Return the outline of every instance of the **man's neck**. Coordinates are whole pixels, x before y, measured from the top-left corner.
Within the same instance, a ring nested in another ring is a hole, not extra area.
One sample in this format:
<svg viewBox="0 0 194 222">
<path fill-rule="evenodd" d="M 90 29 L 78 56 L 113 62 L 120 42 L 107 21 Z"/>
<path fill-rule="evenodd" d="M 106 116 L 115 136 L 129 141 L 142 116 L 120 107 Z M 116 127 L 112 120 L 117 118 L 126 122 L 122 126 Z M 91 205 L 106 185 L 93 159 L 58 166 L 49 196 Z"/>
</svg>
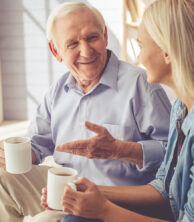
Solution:
<svg viewBox="0 0 194 222">
<path fill-rule="evenodd" d="M 101 74 L 99 77 L 94 80 L 88 81 L 79 81 L 78 79 L 78 83 L 83 93 L 85 94 L 91 90 L 95 85 L 97 85 L 100 80 L 101 76 Z"/>
</svg>

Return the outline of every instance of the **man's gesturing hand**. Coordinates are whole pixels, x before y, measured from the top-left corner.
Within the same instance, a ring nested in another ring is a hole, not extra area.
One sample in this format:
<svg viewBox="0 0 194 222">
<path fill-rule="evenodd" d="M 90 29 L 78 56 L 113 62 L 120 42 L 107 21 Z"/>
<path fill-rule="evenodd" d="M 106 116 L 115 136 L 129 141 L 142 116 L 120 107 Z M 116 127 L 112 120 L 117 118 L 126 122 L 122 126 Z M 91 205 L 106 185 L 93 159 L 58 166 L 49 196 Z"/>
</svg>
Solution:
<svg viewBox="0 0 194 222">
<path fill-rule="evenodd" d="M 106 128 L 96 124 L 86 121 L 85 123 L 85 127 L 89 130 L 93 131 L 97 135 L 88 139 L 78 140 L 70 142 L 67 142 L 63 144 L 56 147 L 57 151 L 70 153 L 72 154 L 84 156 L 88 158 L 103 159 L 112 159 L 116 157 L 116 139 L 113 137 L 111 135 Z"/>
</svg>

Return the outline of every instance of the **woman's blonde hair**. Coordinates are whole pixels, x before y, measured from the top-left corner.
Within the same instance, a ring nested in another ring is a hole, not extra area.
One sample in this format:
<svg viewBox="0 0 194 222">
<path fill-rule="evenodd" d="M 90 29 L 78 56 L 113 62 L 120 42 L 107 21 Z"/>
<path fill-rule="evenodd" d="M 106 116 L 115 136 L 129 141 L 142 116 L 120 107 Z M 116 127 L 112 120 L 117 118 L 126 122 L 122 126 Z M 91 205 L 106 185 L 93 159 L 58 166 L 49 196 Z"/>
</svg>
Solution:
<svg viewBox="0 0 194 222">
<path fill-rule="evenodd" d="M 103 17 L 99 11 L 97 9 L 90 5 L 80 2 L 65 2 L 67 3 L 60 4 L 58 7 L 53 10 L 49 17 L 47 21 L 47 37 L 48 41 L 49 41 L 53 40 L 54 43 L 54 26 L 56 20 L 60 18 L 64 17 L 68 14 L 77 10 L 84 8 L 86 8 L 93 12 L 93 13 L 96 17 L 102 31 L 103 33 L 105 30 L 105 22 Z"/>
<path fill-rule="evenodd" d="M 152 38 L 156 43 L 163 51 L 169 55 L 171 62 L 172 73 L 174 82 L 178 90 L 183 96 L 187 98 L 194 99 L 194 34 L 194 0 L 158 0 L 152 4 L 148 7 L 144 13 L 143 20 L 146 29 Z"/>
</svg>

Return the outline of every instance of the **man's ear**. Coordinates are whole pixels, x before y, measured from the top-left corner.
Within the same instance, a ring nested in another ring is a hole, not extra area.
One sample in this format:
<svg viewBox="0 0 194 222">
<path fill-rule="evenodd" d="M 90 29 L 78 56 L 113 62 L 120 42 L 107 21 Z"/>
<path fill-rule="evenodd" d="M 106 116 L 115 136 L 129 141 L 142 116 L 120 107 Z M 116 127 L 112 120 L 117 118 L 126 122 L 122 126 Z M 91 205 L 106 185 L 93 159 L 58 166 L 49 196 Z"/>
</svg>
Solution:
<svg viewBox="0 0 194 222">
<path fill-rule="evenodd" d="M 106 45 L 108 45 L 108 38 L 107 27 L 105 25 L 104 37 L 106 41 Z"/>
<path fill-rule="evenodd" d="M 54 45 L 53 41 L 52 40 L 48 42 L 49 48 L 52 53 L 55 58 L 56 56 L 57 61 L 62 62 L 62 59 L 59 54 L 57 50 Z"/>
<path fill-rule="evenodd" d="M 164 52 L 163 51 L 163 56 L 166 64 L 171 64 L 171 61 L 169 56 L 168 53 Z"/>
</svg>

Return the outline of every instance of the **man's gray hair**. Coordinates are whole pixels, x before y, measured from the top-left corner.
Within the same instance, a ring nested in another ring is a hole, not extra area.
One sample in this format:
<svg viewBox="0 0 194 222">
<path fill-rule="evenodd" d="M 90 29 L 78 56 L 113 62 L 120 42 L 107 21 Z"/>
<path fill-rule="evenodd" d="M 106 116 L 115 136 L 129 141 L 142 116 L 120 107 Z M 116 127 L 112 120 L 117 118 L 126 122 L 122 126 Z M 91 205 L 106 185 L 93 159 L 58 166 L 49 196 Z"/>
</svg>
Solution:
<svg viewBox="0 0 194 222">
<path fill-rule="evenodd" d="M 80 2 L 67 2 L 62 4 L 61 4 L 56 8 L 52 11 L 47 21 L 47 37 L 48 41 L 49 41 L 53 40 L 53 44 L 55 42 L 54 40 L 54 36 L 53 29 L 55 22 L 58 18 L 61 18 L 72 12 L 73 12 L 79 9 L 86 8 L 93 12 L 97 19 L 102 30 L 103 33 L 105 30 L 105 23 L 104 19 L 102 15 L 97 9 L 90 5 Z"/>
</svg>

